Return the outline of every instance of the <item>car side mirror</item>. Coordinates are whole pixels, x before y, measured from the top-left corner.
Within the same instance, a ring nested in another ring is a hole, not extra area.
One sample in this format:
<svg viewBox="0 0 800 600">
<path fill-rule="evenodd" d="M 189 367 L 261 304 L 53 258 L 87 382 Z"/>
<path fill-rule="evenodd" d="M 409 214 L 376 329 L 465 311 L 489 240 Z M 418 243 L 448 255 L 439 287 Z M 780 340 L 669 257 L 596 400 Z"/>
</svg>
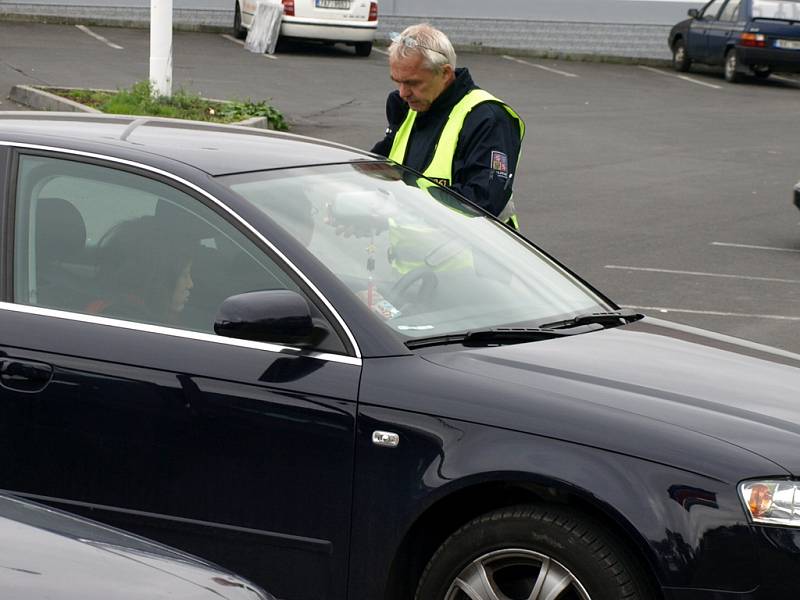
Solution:
<svg viewBox="0 0 800 600">
<path fill-rule="evenodd" d="M 301 347 L 312 347 L 320 343 L 328 333 L 327 329 L 315 325 L 308 303 L 305 298 L 296 292 L 288 290 L 268 290 L 243 293 L 229 297 L 220 305 L 214 325 L 214 332 L 219 335 L 232 338 Z"/>
<path fill-rule="evenodd" d="M 699 10 L 695 8 L 692 8 L 688 10 L 688 16 L 694 18 L 698 18 L 699 16 Z"/>
</svg>

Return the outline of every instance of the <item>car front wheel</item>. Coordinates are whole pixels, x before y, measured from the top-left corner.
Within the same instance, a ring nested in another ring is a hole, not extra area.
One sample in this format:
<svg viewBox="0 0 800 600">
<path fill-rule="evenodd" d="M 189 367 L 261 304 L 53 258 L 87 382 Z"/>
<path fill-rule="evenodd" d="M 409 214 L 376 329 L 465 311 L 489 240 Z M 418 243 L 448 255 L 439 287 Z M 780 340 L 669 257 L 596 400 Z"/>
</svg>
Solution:
<svg viewBox="0 0 800 600">
<path fill-rule="evenodd" d="M 651 597 L 648 587 L 624 549 L 600 526 L 589 519 L 568 509 L 531 506 L 519 506 L 490 512 L 468 523 L 446 540 L 434 555 L 425 569 L 416 593 L 416 600 L 644 600 Z"/>
<path fill-rule="evenodd" d="M 724 70 L 724 75 L 727 82 L 734 83 L 740 81 L 741 77 L 740 73 L 738 71 L 738 57 L 735 48 L 730 48 L 725 55 Z"/>
<path fill-rule="evenodd" d="M 690 69 L 691 61 L 686 50 L 685 42 L 682 39 L 675 42 L 673 49 L 673 66 L 676 71 L 682 72 L 686 72 Z"/>
</svg>

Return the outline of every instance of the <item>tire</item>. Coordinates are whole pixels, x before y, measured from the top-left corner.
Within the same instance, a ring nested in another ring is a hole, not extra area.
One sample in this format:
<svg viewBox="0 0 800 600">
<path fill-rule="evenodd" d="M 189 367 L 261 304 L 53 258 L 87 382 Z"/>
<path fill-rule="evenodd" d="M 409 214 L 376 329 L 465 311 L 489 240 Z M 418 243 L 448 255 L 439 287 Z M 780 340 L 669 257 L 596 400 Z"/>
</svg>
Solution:
<svg viewBox="0 0 800 600">
<path fill-rule="evenodd" d="M 355 42 L 355 55 L 362 57 L 367 57 L 371 54 L 373 43 L 371 42 Z"/>
<path fill-rule="evenodd" d="M 675 70 L 681 72 L 685 72 L 689 71 L 692 62 L 686 49 L 685 43 L 681 38 L 675 42 L 673 49 L 673 58 L 672 62 Z"/>
<path fill-rule="evenodd" d="M 725 80 L 731 83 L 735 83 L 741 81 L 741 75 L 738 71 L 738 56 L 735 48 L 730 48 L 726 53 L 724 63 L 724 74 Z"/>
<path fill-rule="evenodd" d="M 754 67 L 752 70 L 754 75 L 759 79 L 765 79 L 769 78 L 772 73 L 771 68 L 767 67 Z"/>
<path fill-rule="evenodd" d="M 604 528 L 576 512 L 558 507 L 518 506 L 494 511 L 475 519 L 451 535 L 434 554 L 423 573 L 415 596 L 416 600 L 515 600 L 519 599 L 534 600 L 649 600 L 652 596 L 650 589 L 626 551 Z M 470 595 L 464 592 L 471 587 Z"/>
<path fill-rule="evenodd" d="M 241 11 L 238 0 L 235 0 L 235 6 L 234 21 L 232 31 L 233 36 L 238 39 L 245 39 L 247 36 L 248 30 L 242 26 Z"/>
</svg>

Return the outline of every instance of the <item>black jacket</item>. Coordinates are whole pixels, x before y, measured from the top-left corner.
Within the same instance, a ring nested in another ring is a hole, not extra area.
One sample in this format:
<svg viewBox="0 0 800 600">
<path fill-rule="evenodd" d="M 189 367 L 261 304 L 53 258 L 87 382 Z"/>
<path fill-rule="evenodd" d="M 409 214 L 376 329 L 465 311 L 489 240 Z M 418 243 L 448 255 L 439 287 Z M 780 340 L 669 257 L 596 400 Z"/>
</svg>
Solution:
<svg viewBox="0 0 800 600">
<path fill-rule="evenodd" d="M 513 178 L 516 170 L 521 143 L 518 124 L 500 104 L 487 102 L 476 106 L 467 117 L 459 137 L 453 164 L 453 181 L 450 187 L 496 216 L 502 211 L 511 195 Z M 422 173 L 432 160 L 436 143 L 452 109 L 469 91 L 477 88 L 467 68 L 456 69 L 456 79 L 432 104 L 429 110 L 418 114 L 416 118 L 403 164 Z M 386 108 L 388 124 L 385 137 L 372 148 L 372 152 L 389 157 L 395 133 L 406 118 L 408 106 L 400 97 L 398 92 L 394 91 L 387 97 Z"/>
</svg>

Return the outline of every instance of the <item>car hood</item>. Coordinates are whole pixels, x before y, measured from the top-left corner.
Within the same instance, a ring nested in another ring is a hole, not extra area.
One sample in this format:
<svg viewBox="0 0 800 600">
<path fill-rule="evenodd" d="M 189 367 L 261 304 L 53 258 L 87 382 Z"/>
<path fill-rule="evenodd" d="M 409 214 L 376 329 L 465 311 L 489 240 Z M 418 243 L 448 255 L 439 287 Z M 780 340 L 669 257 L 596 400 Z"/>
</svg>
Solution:
<svg viewBox="0 0 800 600">
<path fill-rule="evenodd" d="M 433 363 L 480 378 L 486 378 L 528 388 L 528 398 L 560 398 L 567 414 L 580 421 L 576 411 L 589 412 L 589 406 L 601 416 L 631 423 L 630 427 L 644 427 L 648 422 L 680 429 L 734 445 L 760 456 L 794 474 L 800 474 L 800 400 L 800 355 L 656 319 L 646 318 L 630 325 L 570 337 L 516 345 L 429 354 L 425 358 Z M 534 433 L 561 435 L 561 426 L 571 439 L 595 445 L 595 440 L 567 430 L 564 419 L 546 431 L 532 431 L 517 402 L 517 424 L 500 425 L 525 428 Z M 606 448 L 618 450 L 613 439 L 606 444 Z M 625 428 L 615 424 L 618 433 Z"/>
<path fill-rule="evenodd" d="M 55 600 L 126 600 L 188 598 L 198 600 L 274 600 L 250 583 L 211 563 L 165 546 L 67 513 L 24 501 L 2 494 L 0 500 L 0 598 L 51 598 Z"/>
</svg>

